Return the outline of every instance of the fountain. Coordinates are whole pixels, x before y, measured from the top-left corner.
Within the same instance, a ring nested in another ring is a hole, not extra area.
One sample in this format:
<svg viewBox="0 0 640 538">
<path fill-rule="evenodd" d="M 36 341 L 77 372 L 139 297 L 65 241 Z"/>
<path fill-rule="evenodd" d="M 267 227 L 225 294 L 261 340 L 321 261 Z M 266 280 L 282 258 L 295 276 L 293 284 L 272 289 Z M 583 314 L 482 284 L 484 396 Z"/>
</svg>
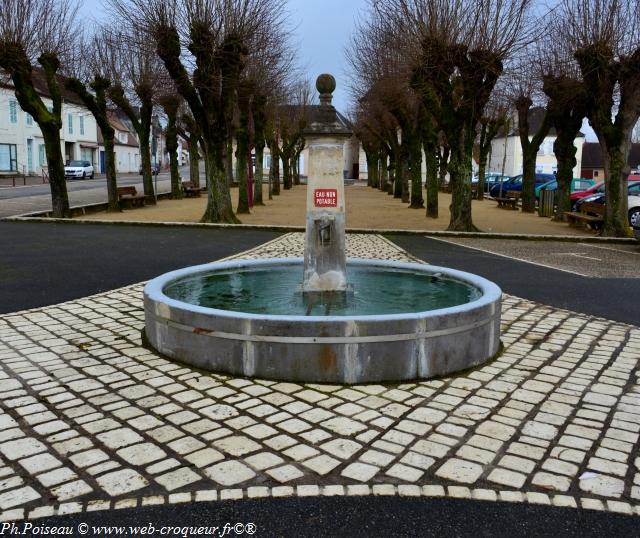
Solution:
<svg viewBox="0 0 640 538">
<path fill-rule="evenodd" d="M 329 75 L 321 75 L 316 82 L 321 101 L 305 134 L 309 150 L 309 175 L 304 258 L 226 261 L 188 268 L 165 274 L 149 282 L 144 289 L 146 339 L 149 345 L 168 357 L 211 371 L 277 380 L 340 383 L 398 381 L 432 377 L 466 369 L 491 359 L 499 350 L 501 290 L 493 283 L 472 274 L 424 264 L 345 259 L 345 207 L 342 155 L 343 141 L 352 134 L 339 121 L 330 100 L 336 81 Z"/>
</svg>

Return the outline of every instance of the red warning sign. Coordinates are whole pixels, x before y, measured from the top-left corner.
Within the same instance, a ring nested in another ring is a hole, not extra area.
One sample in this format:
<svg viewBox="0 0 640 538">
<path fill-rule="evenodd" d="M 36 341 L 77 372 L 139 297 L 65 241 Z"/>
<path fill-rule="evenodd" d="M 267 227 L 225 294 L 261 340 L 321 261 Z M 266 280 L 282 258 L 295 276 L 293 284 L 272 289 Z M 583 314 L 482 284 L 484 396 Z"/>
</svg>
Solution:
<svg viewBox="0 0 640 538">
<path fill-rule="evenodd" d="M 337 189 L 314 189 L 314 207 L 337 207 Z"/>
</svg>

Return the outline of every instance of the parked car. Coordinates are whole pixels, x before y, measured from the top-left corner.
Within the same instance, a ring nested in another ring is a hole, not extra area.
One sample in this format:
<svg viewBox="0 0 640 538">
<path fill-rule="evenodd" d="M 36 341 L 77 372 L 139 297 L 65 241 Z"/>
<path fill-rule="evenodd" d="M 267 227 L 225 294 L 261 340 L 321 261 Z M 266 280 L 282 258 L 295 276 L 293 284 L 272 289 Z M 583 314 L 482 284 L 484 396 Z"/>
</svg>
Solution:
<svg viewBox="0 0 640 538">
<path fill-rule="evenodd" d="M 498 185 L 505 182 L 510 180 L 512 177 L 499 174 L 487 174 L 485 177 L 485 192 L 489 193 L 491 188 L 495 185 Z"/>
<path fill-rule="evenodd" d="M 160 169 L 160 165 L 157 163 L 152 163 L 151 166 L 151 171 L 153 175 L 157 175 L 159 173 Z M 141 176 L 143 172 L 142 168 L 142 165 L 140 165 L 139 168 L 139 173 Z"/>
<path fill-rule="evenodd" d="M 523 178 L 522 174 L 520 174 L 511 178 L 507 181 L 493 185 L 489 192 L 492 197 L 499 197 L 501 192 L 505 193 L 508 191 L 521 191 Z M 536 187 L 547 183 L 555 179 L 554 174 L 535 174 L 535 183 Z"/>
<path fill-rule="evenodd" d="M 90 161 L 77 160 L 73 160 L 68 162 L 64 169 L 65 171 L 65 179 L 84 179 L 88 177 L 93 180 L 94 176 L 94 169 Z"/>
<path fill-rule="evenodd" d="M 592 194 L 600 193 L 604 193 L 605 187 L 605 182 L 599 182 L 592 187 L 584 191 L 577 191 L 571 193 L 571 201 L 574 202 L 584 197 L 588 196 Z M 630 183 L 640 181 L 640 175 L 631 175 L 627 178 Z"/>
<path fill-rule="evenodd" d="M 571 184 L 571 192 L 582 192 L 587 190 L 595 185 L 596 183 L 594 180 L 582 178 L 573 178 Z M 556 179 L 555 179 L 547 183 L 537 186 L 536 185 L 535 193 L 536 199 L 539 199 L 541 190 L 557 190 L 558 184 Z"/>
<path fill-rule="evenodd" d="M 628 189 L 628 202 L 629 220 L 630 224 L 634 229 L 640 226 L 640 181 L 636 181 L 629 184 Z M 602 204 L 606 204 L 606 196 L 604 192 L 598 192 L 584 197 L 574 203 L 574 211 L 579 211 L 582 204 L 588 202 Z"/>
</svg>

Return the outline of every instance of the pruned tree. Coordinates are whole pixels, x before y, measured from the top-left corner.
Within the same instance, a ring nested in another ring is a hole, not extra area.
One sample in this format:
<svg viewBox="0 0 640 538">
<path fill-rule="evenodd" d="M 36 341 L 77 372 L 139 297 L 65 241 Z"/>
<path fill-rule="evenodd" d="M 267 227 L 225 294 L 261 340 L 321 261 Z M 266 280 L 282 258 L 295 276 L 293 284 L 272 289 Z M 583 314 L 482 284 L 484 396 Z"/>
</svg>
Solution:
<svg viewBox="0 0 640 538">
<path fill-rule="evenodd" d="M 32 116 L 42 132 L 45 147 L 52 201 L 52 215 L 57 218 L 70 217 L 69 203 L 64 171 L 64 161 L 61 148 L 60 130 L 62 125 L 63 88 L 59 72 L 75 46 L 73 36 L 77 34 L 75 15 L 77 6 L 69 0 L 3 0 L 0 10 L 0 66 L 11 80 L 19 106 Z M 36 79 L 44 80 L 52 105 L 48 108 L 37 88 Z"/>
<path fill-rule="evenodd" d="M 256 52 L 250 48 L 250 37 L 262 27 L 277 28 L 282 24 L 284 15 L 284 1 L 278 0 L 109 0 L 116 13 L 147 41 L 152 44 L 179 92 L 183 96 L 200 128 L 206 164 L 205 169 L 208 179 L 208 203 L 201 221 L 237 223 L 238 219 L 234 215 L 226 172 L 231 164 L 226 156 L 236 108 L 236 98 L 242 72 L 247 62 L 247 56 Z"/>
<path fill-rule="evenodd" d="M 477 134 L 476 130 L 495 85 L 504 68 L 504 64 L 516 50 L 529 40 L 527 23 L 531 0 L 515 0 L 508 2 L 497 0 L 377 0 L 371 3 L 379 18 L 392 28 L 389 33 L 404 34 L 410 42 L 406 49 L 412 52 L 414 64 L 412 86 L 419 94 L 426 109 L 430 111 L 448 140 L 451 153 L 448 164 L 452 197 L 449 229 L 459 231 L 475 231 L 471 213 L 471 184 L 473 147 Z"/>
<path fill-rule="evenodd" d="M 140 149 L 144 192 L 148 203 L 155 203 L 153 178 L 151 166 L 151 128 L 154 105 L 166 85 L 166 73 L 153 49 L 133 27 L 125 27 L 123 31 L 109 33 L 109 46 L 116 51 L 113 72 L 114 81 L 109 90 L 109 97 L 124 113 L 131 123 L 137 135 Z"/>
<path fill-rule="evenodd" d="M 304 131 L 308 123 L 309 108 L 311 104 L 312 94 L 309 80 L 304 79 L 293 82 L 286 90 L 285 96 L 286 100 L 281 106 L 280 140 L 281 140 L 280 152 L 283 168 L 283 186 L 285 190 L 291 189 L 294 183 L 294 160 L 298 159 L 304 147 Z"/>
<path fill-rule="evenodd" d="M 536 57 L 538 51 L 533 46 L 520 50 L 518 61 L 511 67 L 508 78 L 509 87 L 507 91 L 517 114 L 517 128 L 523 156 L 522 207 L 522 212 L 535 212 L 535 180 L 537 155 L 541 145 L 549 133 L 552 124 L 547 105 L 547 97 L 542 91 L 542 81 L 544 73 L 540 73 L 540 63 Z"/>
<path fill-rule="evenodd" d="M 183 193 L 181 185 L 181 180 L 179 172 L 179 160 L 178 151 L 179 147 L 178 138 L 178 121 L 180 106 L 182 103 L 181 97 L 174 92 L 169 91 L 168 93 L 159 96 L 157 101 L 164 111 L 167 122 L 165 130 L 166 148 L 169 155 L 170 174 L 171 196 L 172 199 L 179 199 L 183 198 Z"/>
<path fill-rule="evenodd" d="M 187 141 L 189 156 L 190 174 L 189 179 L 196 189 L 200 189 L 200 155 L 199 146 L 201 135 L 198 125 L 184 103 L 179 112 L 179 117 L 177 126 L 178 132 L 183 139 Z"/>
<path fill-rule="evenodd" d="M 284 25 L 269 27 L 263 25 L 257 28 L 249 37 L 249 50 L 255 51 L 248 56 L 246 65 L 242 73 L 238 94 L 238 125 L 236 131 L 236 137 L 238 160 L 238 169 L 242 171 L 239 180 L 240 190 L 238 208 L 238 213 L 247 211 L 253 205 L 262 205 L 263 173 L 262 164 L 265 146 L 266 110 L 267 103 L 278 94 L 278 88 L 286 87 L 294 73 L 295 55 L 294 48 L 290 46 L 288 28 Z M 255 148 L 255 175 L 252 160 L 252 152 Z"/>
<path fill-rule="evenodd" d="M 281 119 L 281 95 L 277 92 L 265 108 L 265 126 L 264 131 L 265 142 L 269 149 L 270 157 L 270 163 L 268 179 L 268 199 L 270 200 L 275 196 L 280 195 L 280 150 L 281 140 L 280 131 L 282 122 Z"/>
<path fill-rule="evenodd" d="M 603 235 L 623 237 L 631 233 L 628 218 L 627 179 L 630 171 L 628 163 L 632 132 L 640 116 L 640 0 L 562 0 L 556 20 L 563 23 L 555 26 L 558 38 L 567 44 L 579 66 L 585 95 L 587 99 L 586 115 L 598 138 L 603 153 L 607 199 L 603 231 Z"/>
<path fill-rule="evenodd" d="M 557 39 L 557 31 L 552 31 L 548 39 L 541 43 L 538 58 L 542 82 L 542 89 L 548 98 L 547 113 L 556 135 L 553 147 L 557 163 L 557 172 L 556 176 L 558 187 L 556 194 L 556 220 L 565 220 L 565 212 L 571 211 L 571 186 L 574 175 L 574 169 L 577 164 L 575 139 L 579 134 L 587 112 L 588 100 L 579 67 L 567 43 Z M 554 28 L 555 17 L 551 17 L 550 27 Z"/>
<path fill-rule="evenodd" d="M 494 99 L 488 105 L 483 115 L 480 119 L 478 133 L 478 182 L 477 199 L 481 201 L 484 197 L 484 193 L 486 181 L 486 169 L 493 141 L 501 131 L 506 138 L 509 134 L 506 129 L 509 109 L 502 95 L 494 95 Z M 534 161 L 534 174 L 535 172 L 535 159 Z"/>
<path fill-rule="evenodd" d="M 379 188 L 380 176 L 380 144 L 376 136 L 370 130 L 368 124 L 368 116 L 360 103 L 356 103 L 351 111 L 350 122 L 352 124 L 354 134 L 359 141 L 365 155 L 367 174 L 367 187 Z"/>
<path fill-rule="evenodd" d="M 109 108 L 110 100 L 108 96 L 114 76 L 116 65 L 113 55 L 113 50 L 105 36 L 109 30 L 102 28 L 97 30 L 95 34 L 79 45 L 79 55 L 73 63 L 73 75 L 65 80 L 65 86 L 79 96 L 85 106 L 89 109 L 101 131 L 105 150 L 106 177 L 108 206 L 108 211 L 120 211 L 117 193 L 117 181 L 115 147 L 115 131 L 109 120 Z"/>
<path fill-rule="evenodd" d="M 388 145 L 394 156 L 395 172 L 394 196 L 410 204 L 410 208 L 424 208 L 424 200 L 422 194 L 422 148 L 425 128 L 428 124 L 428 118 L 421 101 L 410 86 L 411 72 L 411 64 L 407 60 L 406 44 L 400 35 L 393 32 L 375 14 L 372 18 L 359 24 L 347 50 L 347 55 L 351 68 L 351 87 L 355 102 L 367 103 L 366 109 L 379 108 L 382 114 L 387 113 L 393 118 L 398 132 L 390 132 L 386 128 Z"/>
</svg>

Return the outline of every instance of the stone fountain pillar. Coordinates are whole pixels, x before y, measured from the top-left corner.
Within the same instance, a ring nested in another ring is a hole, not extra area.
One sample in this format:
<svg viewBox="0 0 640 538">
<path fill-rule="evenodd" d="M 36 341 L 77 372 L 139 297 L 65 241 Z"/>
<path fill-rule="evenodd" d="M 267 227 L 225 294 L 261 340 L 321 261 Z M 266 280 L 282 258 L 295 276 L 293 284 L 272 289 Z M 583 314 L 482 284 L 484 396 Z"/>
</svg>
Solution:
<svg viewBox="0 0 640 538">
<path fill-rule="evenodd" d="M 344 178 L 343 173 L 344 143 L 352 134 L 346 122 L 336 111 L 332 104 L 332 94 L 336 86 L 335 78 L 327 73 L 318 77 L 316 87 L 320 95 L 320 105 L 312 109 L 310 125 L 305 130 L 305 137 L 308 150 L 308 167 L 307 210 L 304 264 L 303 292 L 341 292 L 346 290 L 345 215 Z"/>
</svg>

